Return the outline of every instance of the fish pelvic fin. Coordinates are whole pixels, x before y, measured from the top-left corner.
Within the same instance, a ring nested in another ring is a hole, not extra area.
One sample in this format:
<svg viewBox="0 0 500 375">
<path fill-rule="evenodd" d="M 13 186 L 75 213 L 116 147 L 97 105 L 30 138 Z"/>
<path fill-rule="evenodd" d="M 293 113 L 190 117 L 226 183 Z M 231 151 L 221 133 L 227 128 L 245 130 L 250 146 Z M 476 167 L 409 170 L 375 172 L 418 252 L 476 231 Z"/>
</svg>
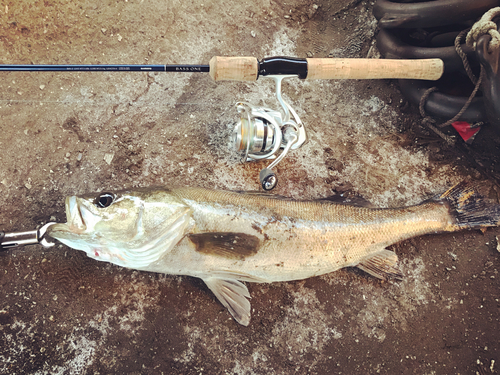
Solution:
<svg viewBox="0 0 500 375">
<path fill-rule="evenodd" d="M 397 268 L 398 256 L 394 252 L 384 249 L 371 255 L 360 262 L 357 267 L 373 276 L 384 280 L 393 279 L 402 280 L 403 276 L 398 267 Z"/>
<path fill-rule="evenodd" d="M 450 209 L 450 214 L 456 220 L 455 225 L 460 229 L 468 229 L 500 225 L 500 205 L 489 202 L 479 194 L 472 183 L 462 181 L 449 189 L 440 196 L 433 199 L 443 201 L 447 203 Z"/>
<path fill-rule="evenodd" d="M 239 281 L 234 279 L 223 279 L 212 277 L 208 278 L 204 278 L 203 280 L 208 287 L 214 294 L 222 304 L 223 306 L 227 308 L 235 320 L 240 324 L 244 326 L 249 326 L 251 315 L 251 305 L 248 299 L 250 295 L 246 285 Z"/>
</svg>

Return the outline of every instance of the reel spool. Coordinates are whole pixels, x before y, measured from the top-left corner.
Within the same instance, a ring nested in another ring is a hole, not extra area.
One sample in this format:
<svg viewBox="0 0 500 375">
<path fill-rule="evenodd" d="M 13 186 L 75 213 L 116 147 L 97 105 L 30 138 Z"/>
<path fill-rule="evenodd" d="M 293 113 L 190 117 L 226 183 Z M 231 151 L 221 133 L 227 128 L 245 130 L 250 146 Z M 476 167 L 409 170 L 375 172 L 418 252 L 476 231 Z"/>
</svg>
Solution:
<svg viewBox="0 0 500 375">
<path fill-rule="evenodd" d="M 245 151 L 242 162 L 269 159 L 275 159 L 268 167 L 261 170 L 259 177 L 262 188 L 267 191 L 271 190 L 277 185 L 277 176 L 272 170 L 286 155 L 290 149 L 296 149 L 302 146 L 307 140 L 305 128 L 297 114 L 289 104 L 284 101 L 281 95 L 281 83 L 283 79 L 296 76 L 294 75 L 282 75 L 278 76 L 266 76 L 275 80 L 277 97 L 284 113 L 264 107 L 254 106 L 248 103 L 240 102 L 236 104 L 237 110 L 240 115 L 240 119 L 233 130 L 233 146 L 236 151 Z M 279 156 L 275 156 L 281 147 L 283 150 Z"/>
</svg>

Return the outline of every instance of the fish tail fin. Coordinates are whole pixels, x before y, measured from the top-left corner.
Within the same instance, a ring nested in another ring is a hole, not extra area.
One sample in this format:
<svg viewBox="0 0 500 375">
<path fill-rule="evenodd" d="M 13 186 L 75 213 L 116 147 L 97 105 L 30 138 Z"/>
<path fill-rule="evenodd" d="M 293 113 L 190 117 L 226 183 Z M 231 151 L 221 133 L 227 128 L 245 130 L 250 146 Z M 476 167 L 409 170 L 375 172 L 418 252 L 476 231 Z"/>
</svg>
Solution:
<svg viewBox="0 0 500 375">
<path fill-rule="evenodd" d="M 449 206 L 451 215 L 456 221 L 455 223 L 459 229 L 468 229 L 495 226 L 499 225 L 500 221 L 500 205 L 488 202 L 485 198 L 480 195 L 474 185 L 463 180 L 449 189 L 440 196 L 436 197 L 437 200 L 446 202 Z"/>
</svg>

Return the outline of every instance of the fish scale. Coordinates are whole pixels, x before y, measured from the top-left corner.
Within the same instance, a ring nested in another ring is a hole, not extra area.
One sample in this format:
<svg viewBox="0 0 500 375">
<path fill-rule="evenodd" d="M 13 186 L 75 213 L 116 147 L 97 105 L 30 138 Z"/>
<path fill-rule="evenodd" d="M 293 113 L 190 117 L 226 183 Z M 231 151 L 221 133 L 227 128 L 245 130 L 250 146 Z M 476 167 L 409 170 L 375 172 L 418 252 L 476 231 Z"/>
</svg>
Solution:
<svg viewBox="0 0 500 375">
<path fill-rule="evenodd" d="M 362 258 L 372 252 L 396 242 L 421 234 L 443 231 L 451 225 L 449 211 L 447 207 L 437 202 L 404 209 L 372 209 L 343 205 L 313 202 L 301 202 L 248 196 L 235 193 L 191 190 L 172 191 L 172 193 L 183 198 L 195 200 L 197 204 L 194 215 L 210 219 L 196 221 L 198 225 L 197 230 L 204 232 L 241 231 L 272 238 L 264 243 L 256 256 L 237 265 L 255 275 L 273 281 L 284 281 L 305 278 L 332 271 L 345 266 L 356 264 Z M 282 264 L 278 274 L 268 275 L 269 264 Z M 261 228 L 262 234 L 252 226 L 252 221 L 261 223 L 263 216 L 267 221 L 256 226 Z M 231 212 L 235 215 L 225 220 L 225 212 Z M 235 225 L 235 220 L 241 220 L 246 226 Z M 238 210 L 239 207 L 245 207 L 245 211 Z M 267 268 L 259 273 L 261 267 Z M 253 210 L 253 217 L 248 213 Z"/>
<path fill-rule="evenodd" d="M 139 270 L 200 277 L 239 323 L 247 326 L 250 321 L 250 306 L 248 290 L 243 282 L 271 282 L 303 279 L 331 272 L 344 267 L 355 266 L 378 278 L 403 278 L 397 267 L 398 256 L 385 248 L 389 245 L 418 235 L 497 225 L 500 219 L 500 205 L 486 203 L 469 183 L 459 183 L 440 196 L 417 205 L 400 208 L 373 208 L 327 200 L 299 201 L 284 197 L 258 193 L 230 192 L 196 188 L 150 189 L 105 193 L 105 201 L 97 194 L 66 198 L 67 223 L 53 225 L 48 230 L 48 234 L 73 248 L 85 251 L 92 258 Z"/>
</svg>

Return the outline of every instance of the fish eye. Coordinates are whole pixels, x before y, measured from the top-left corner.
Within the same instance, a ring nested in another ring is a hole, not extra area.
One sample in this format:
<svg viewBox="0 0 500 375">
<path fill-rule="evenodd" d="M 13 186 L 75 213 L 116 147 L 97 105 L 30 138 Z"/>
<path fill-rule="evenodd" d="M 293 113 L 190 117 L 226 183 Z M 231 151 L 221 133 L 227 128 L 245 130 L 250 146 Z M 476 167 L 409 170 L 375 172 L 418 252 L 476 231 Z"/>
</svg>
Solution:
<svg viewBox="0 0 500 375">
<path fill-rule="evenodd" d="M 113 202 L 115 198 L 115 195 L 111 193 L 102 193 L 95 199 L 94 203 L 97 207 L 101 208 L 105 208 L 110 206 Z"/>
</svg>

